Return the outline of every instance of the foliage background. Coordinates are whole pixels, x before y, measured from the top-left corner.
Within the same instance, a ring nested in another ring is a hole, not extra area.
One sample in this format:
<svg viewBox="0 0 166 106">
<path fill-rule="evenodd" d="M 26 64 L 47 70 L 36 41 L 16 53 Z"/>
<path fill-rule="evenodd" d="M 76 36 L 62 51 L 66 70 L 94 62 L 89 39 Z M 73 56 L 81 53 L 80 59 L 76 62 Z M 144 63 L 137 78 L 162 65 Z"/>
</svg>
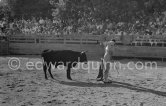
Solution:
<svg viewBox="0 0 166 106">
<path fill-rule="evenodd" d="M 78 19 L 93 20 L 104 20 L 108 19 L 116 22 L 121 21 L 131 21 L 133 17 L 136 18 L 140 18 L 149 15 L 153 14 L 155 12 L 162 12 L 166 10 L 166 0 L 2 0 L 6 2 L 9 9 L 11 17 L 20 18 L 29 18 L 33 16 L 36 17 L 42 16 L 40 17 L 58 18 L 63 21 L 65 22 L 71 20 L 75 21 L 76 22 L 80 20 Z"/>
</svg>

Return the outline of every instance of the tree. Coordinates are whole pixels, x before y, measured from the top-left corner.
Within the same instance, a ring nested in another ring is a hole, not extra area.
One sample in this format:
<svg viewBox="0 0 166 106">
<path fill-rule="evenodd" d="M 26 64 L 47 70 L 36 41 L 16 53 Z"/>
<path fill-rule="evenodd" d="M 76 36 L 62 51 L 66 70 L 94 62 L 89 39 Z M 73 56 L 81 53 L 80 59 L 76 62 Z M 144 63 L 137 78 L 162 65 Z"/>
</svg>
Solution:
<svg viewBox="0 0 166 106">
<path fill-rule="evenodd" d="M 10 11 L 8 6 L 4 0 L 3 0 L 1 1 L 0 2 L 0 19 L 5 18 L 9 17 L 8 16 Z"/>
<path fill-rule="evenodd" d="M 46 17 L 50 17 L 51 15 L 51 8 L 52 8 L 48 0 L 7 0 L 9 6 L 12 12 L 12 15 L 17 18 L 23 18 L 21 17 L 30 18 L 32 16 L 33 16 L 40 17 L 38 16 Z"/>
</svg>

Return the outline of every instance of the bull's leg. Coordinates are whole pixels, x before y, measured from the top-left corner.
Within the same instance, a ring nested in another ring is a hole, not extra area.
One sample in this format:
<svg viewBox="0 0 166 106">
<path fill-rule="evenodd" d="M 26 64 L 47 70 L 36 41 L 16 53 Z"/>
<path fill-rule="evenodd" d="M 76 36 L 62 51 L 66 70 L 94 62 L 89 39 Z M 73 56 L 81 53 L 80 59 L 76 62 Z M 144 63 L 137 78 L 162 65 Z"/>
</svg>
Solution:
<svg viewBox="0 0 166 106">
<path fill-rule="evenodd" d="M 48 69 L 48 71 L 52 79 L 54 79 L 54 78 L 51 72 L 51 64 Z"/>
<path fill-rule="evenodd" d="M 67 69 L 67 79 L 72 80 L 70 73 L 71 73 L 71 66 L 68 66 Z"/>
<path fill-rule="evenodd" d="M 46 74 L 47 70 L 47 65 L 45 64 L 43 64 L 43 70 L 45 75 L 45 79 L 49 79 L 47 77 L 47 72 Z"/>
</svg>

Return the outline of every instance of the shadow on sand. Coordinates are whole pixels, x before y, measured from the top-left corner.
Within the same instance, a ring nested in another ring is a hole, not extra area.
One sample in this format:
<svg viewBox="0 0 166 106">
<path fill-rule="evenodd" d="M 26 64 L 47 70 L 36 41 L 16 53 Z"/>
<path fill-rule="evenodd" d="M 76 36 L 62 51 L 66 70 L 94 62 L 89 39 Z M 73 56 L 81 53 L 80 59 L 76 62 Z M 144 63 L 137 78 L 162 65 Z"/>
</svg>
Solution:
<svg viewBox="0 0 166 106">
<path fill-rule="evenodd" d="M 58 83 L 70 86 L 83 87 L 111 87 L 122 88 L 126 88 L 131 90 L 135 90 L 137 92 L 142 92 L 155 94 L 159 96 L 163 96 L 166 97 L 166 92 L 158 91 L 151 89 L 146 88 L 133 85 L 132 85 L 128 83 L 124 83 L 120 82 L 112 81 L 114 83 L 107 84 L 99 83 L 85 82 L 76 81 L 70 82 L 62 81 Z"/>
</svg>

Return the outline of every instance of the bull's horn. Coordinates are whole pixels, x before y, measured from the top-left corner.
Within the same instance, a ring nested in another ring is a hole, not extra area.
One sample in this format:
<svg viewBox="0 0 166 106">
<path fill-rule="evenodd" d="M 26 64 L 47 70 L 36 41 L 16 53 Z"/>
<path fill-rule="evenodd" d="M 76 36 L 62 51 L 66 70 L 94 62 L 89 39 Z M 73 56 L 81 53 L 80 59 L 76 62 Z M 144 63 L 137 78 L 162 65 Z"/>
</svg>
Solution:
<svg viewBox="0 0 166 106">
<path fill-rule="evenodd" d="M 87 53 L 88 51 L 87 49 L 86 51 L 82 51 L 82 53 Z"/>
</svg>

